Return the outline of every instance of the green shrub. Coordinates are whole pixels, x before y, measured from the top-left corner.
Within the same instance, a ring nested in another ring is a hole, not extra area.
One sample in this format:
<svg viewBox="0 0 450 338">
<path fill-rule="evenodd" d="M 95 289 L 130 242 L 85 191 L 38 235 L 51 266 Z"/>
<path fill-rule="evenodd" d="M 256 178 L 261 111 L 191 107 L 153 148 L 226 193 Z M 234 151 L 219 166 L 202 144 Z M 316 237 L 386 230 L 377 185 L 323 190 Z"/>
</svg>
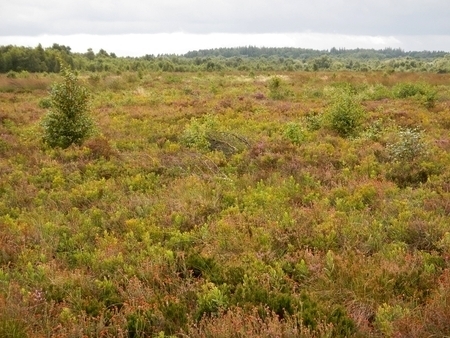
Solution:
<svg viewBox="0 0 450 338">
<path fill-rule="evenodd" d="M 362 98 L 362 99 L 373 100 L 379 100 L 387 98 L 390 98 L 392 95 L 390 89 L 382 84 L 379 83 L 374 85 L 367 87 L 365 91 L 361 94 Z"/>
<path fill-rule="evenodd" d="M 213 258 L 205 257 L 196 253 L 192 253 L 194 254 L 189 255 L 183 263 L 182 261 L 183 267 L 182 265 L 180 270 L 181 276 L 187 277 L 189 273 L 194 277 L 198 278 L 201 277 L 209 278 L 211 280 L 215 282 L 221 279 L 218 275 L 218 268 L 216 263 Z"/>
<path fill-rule="evenodd" d="M 322 127 L 323 121 L 323 115 L 318 114 L 314 112 L 312 112 L 305 116 L 304 120 L 308 131 L 314 131 L 318 130 Z"/>
<path fill-rule="evenodd" d="M 67 67 L 64 66 L 60 69 L 63 76 L 63 82 L 59 83 L 53 85 L 50 94 L 51 107 L 49 112 L 45 115 L 41 123 L 44 130 L 43 141 L 51 147 L 57 147 L 66 148 L 73 144 L 80 145 L 88 137 L 93 133 L 94 126 L 92 120 L 88 114 L 89 108 L 89 92 L 85 87 L 79 84 L 76 75 L 70 71 Z"/>
<path fill-rule="evenodd" d="M 392 306 L 385 303 L 378 307 L 375 317 L 375 327 L 386 336 L 391 336 L 394 330 L 393 322 L 398 319 L 408 314 L 408 310 L 403 308 L 399 305 Z"/>
<path fill-rule="evenodd" d="M 399 187 L 404 188 L 410 186 L 415 186 L 427 182 L 429 175 L 429 170 L 420 163 L 395 162 L 390 164 L 386 177 L 396 183 Z"/>
<path fill-rule="evenodd" d="M 182 136 L 181 140 L 183 144 L 190 148 L 194 148 L 205 151 L 209 150 L 211 144 L 208 139 L 208 133 L 215 127 L 216 123 L 215 119 L 207 118 L 203 123 L 196 118 L 192 118 L 189 125 L 186 128 Z"/>
<path fill-rule="evenodd" d="M 0 154 L 4 154 L 7 150 L 9 150 L 11 146 L 10 145 L 9 143 L 4 141 L 5 140 L 0 139 Z"/>
<path fill-rule="evenodd" d="M 6 74 L 7 78 L 9 78 L 14 79 L 18 77 L 18 73 L 14 71 L 10 70 L 7 74 L 7 76 Z"/>
<path fill-rule="evenodd" d="M 354 135 L 361 124 L 364 114 L 364 110 L 353 94 L 343 92 L 334 96 L 334 99 L 327 111 L 327 115 L 329 126 L 341 136 L 346 137 Z"/>
<path fill-rule="evenodd" d="M 423 139 L 423 132 L 417 129 L 406 128 L 399 131 L 396 136 L 396 140 L 387 145 L 387 151 L 391 160 L 388 166 L 387 178 L 392 180 L 401 187 L 404 187 L 426 182 L 433 168 L 427 165 L 427 146 Z"/>
<path fill-rule="evenodd" d="M 423 140 L 423 132 L 417 129 L 406 128 L 399 131 L 397 135 L 397 139 L 395 142 L 388 144 L 387 149 L 391 159 L 394 161 L 405 162 L 410 162 L 416 159 L 423 157 L 426 153 L 426 146 Z"/>
<path fill-rule="evenodd" d="M 291 91 L 284 88 L 282 79 L 279 77 L 275 76 L 275 77 L 270 78 L 268 88 L 269 86 L 269 97 L 275 100 L 281 100 L 286 98 L 287 97 L 292 95 Z"/>
<path fill-rule="evenodd" d="M 435 105 L 435 103 L 437 95 L 437 91 L 427 86 L 425 91 L 422 94 L 420 98 L 421 103 L 426 107 L 429 108 L 433 108 Z"/>
<path fill-rule="evenodd" d="M 395 98 L 403 98 L 412 97 L 416 95 L 421 93 L 421 88 L 419 85 L 411 83 L 397 83 L 393 88 L 393 93 Z"/>
<path fill-rule="evenodd" d="M 244 138 L 231 132 L 219 130 L 219 122 L 214 116 L 206 115 L 203 119 L 192 118 L 189 124 L 185 129 L 181 137 L 181 143 L 190 148 L 194 148 L 203 152 L 214 151 L 220 151 L 226 155 L 231 155 L 243 151 L 248 145 L 248 141 Z"/>
<path fill-rule="evenodd" d="M 227 308 L 229 304 L 228 289 L 226 284 L 222 285 L 221 287 L 217 287 L 214 283 L 208 282 L 202 286 L 202 292 L 198 296 L 198 302 L 197 319 L 201 319 L 205 314 L 207 315 L 217 313 L 221 310 Z"/>
<path fill-rule="evenodd" d="M 428 108 L 434 107 L 437 95 L 437 91 L 427 84 L 405 83 L 399 83 L 392 88 L 394 98 L 401 98 L 416 97 L 420 101 Z"/>
<path fill-rule="evenodd" d="M 378 119 L 374 121 L 364 130 L 360 136 L 363 138 L 369 139 L 373 141 L 379 141 L 384 131 L 383 121 L 382 119 Z"/>
<path fill-rule="evenodd" d="M 303 141 L 305 140 L 305 134 L 300 124 L 294 122 L 290 122 L 285 125 L 283 135 L 286 139 L 290 140 L 293 143 L 298 145 L 299 144 Z"/>
</svg>

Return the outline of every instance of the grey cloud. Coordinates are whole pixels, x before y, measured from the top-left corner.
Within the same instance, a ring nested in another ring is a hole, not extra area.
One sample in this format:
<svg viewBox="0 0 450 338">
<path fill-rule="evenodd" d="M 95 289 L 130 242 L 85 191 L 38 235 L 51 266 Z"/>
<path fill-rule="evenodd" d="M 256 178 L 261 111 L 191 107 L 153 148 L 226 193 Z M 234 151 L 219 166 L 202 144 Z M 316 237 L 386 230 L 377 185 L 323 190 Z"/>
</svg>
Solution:
<svg viewBox="0 0 450 338">
<path fill-rule="evenodd" d="M 248 0 L 210 1 L 204 0 L 182 1 L 178 0 L 152 1 L 135 0 L 123 1 L 93 1 L 81 0 L 77 1 L 31 0 L 17 0 L 3 4 L 0 13 L 0 35 L 81 34 L 143 34 L 168 32 L 207 33 L 219 32 L 224 33 L 282 33 L 311 31 L 321 33 L 328 33 L 362 35 L 450 35 L 450 0 L 380 0 L 376 1 L 362 0 Z"/>
</svg>

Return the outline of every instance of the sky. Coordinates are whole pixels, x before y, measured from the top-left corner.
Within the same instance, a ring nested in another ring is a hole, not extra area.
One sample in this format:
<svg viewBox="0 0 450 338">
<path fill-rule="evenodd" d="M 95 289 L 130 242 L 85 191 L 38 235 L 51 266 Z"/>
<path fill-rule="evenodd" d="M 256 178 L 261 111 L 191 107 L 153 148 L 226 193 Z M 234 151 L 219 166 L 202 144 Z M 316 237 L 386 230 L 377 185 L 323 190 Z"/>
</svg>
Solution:
<svg viewBox="0 0 450 338">
<path fill-rule="evenodd" d="M 407 50 L 429 50 L 450 51 L 450 0 L 444 0 L 188 0 L 35 0 L 2 1 L 0 5 L 0 45 L 37 46 L 40 42 L 45 48 L 55 43 L 71 46 L 73 52 L 86 52 L 89 47 L 96 51 L 102 49 L 120 56 L 142 56 L 148 54 L 182 54 L 192 50 L 226 47 L 248 46 L 269 47 L 297 47 L 323 50 L 333 48 L 370 48 L 381 49 L 389 47 Z"/>
</svg>

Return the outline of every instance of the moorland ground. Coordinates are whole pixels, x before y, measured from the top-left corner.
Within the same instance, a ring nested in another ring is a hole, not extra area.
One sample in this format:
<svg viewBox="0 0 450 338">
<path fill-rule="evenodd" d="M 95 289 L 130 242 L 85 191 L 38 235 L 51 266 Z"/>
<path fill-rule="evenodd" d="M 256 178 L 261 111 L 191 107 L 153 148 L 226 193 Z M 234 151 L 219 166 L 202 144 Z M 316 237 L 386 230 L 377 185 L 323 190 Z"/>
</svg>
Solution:
<svg viewBox="0 0 450 338">
<path fill-rule="evenodd" d="M 0 336 L 5 337 L 274 337 L 372 337 L 384 336 L 407 337 L 444 336 L 450 334 L 450 135 L 450 74 L 379 72 L 229 72 L 164 73 L 160 72 L 80 73 L 78 78 L 92 93 L 90 113 L 96 125 L 95 135 L 79 146 L 51 148 L 43 143 L 41 121 L 49 107 L 48 92 L 52 83 L 60 81 L 58 74 L 25 74 L 13 77 L 0 76 Z"/>
</svg>

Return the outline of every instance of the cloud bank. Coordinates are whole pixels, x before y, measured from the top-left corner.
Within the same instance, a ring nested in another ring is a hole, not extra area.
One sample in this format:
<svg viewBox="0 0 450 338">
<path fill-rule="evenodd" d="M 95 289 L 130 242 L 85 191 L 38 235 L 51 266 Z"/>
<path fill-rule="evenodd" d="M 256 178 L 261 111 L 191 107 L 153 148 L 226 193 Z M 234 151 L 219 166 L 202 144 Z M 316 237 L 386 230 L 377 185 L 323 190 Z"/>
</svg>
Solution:
<svg viewBox="0 0 450 338">
<path fill-rule="evenodd" d="M 48 47 L 55 43 L 71 46 L 74 51 L 83 52 L 90 48 L 102 48 L 120 55 L 139 56 L 147 54 L 182 54 L 190 50 L 249 45 L 272 47 L 297 47 L 318 49 L 343 48 L 401 48 L 405 50 L 439 50 L 450 51 L 450 1 L 446 0 L 241 0 L 127 0 L 88 0 L 17 0 L 2 2 L 0 14 L 0 44 L 25 45 L 35 47 L 39 42 Z"/>
<path fill-rule="evenodd" d="M 114 0 L 77 0 L 58 1 L 52 0 L 18 0 L 3 2 L 0 14 L 0 36 L 33 36 L 45 34 L 60 35 L 82 34 L 97 35 L 146 34 L 182 32 L 197 34 L 222 33 L 251 34 L 282 33 L 300 33 L 310 31 L 317 33 L 330 34 L 380 36 L 405 35 L 450 35 L 450 0 L 313 0 L 221 0 L 217 1 L 205 0 L 153 0 L 149 1 L 141 0 L 118 1 Z"/>
</svg>

